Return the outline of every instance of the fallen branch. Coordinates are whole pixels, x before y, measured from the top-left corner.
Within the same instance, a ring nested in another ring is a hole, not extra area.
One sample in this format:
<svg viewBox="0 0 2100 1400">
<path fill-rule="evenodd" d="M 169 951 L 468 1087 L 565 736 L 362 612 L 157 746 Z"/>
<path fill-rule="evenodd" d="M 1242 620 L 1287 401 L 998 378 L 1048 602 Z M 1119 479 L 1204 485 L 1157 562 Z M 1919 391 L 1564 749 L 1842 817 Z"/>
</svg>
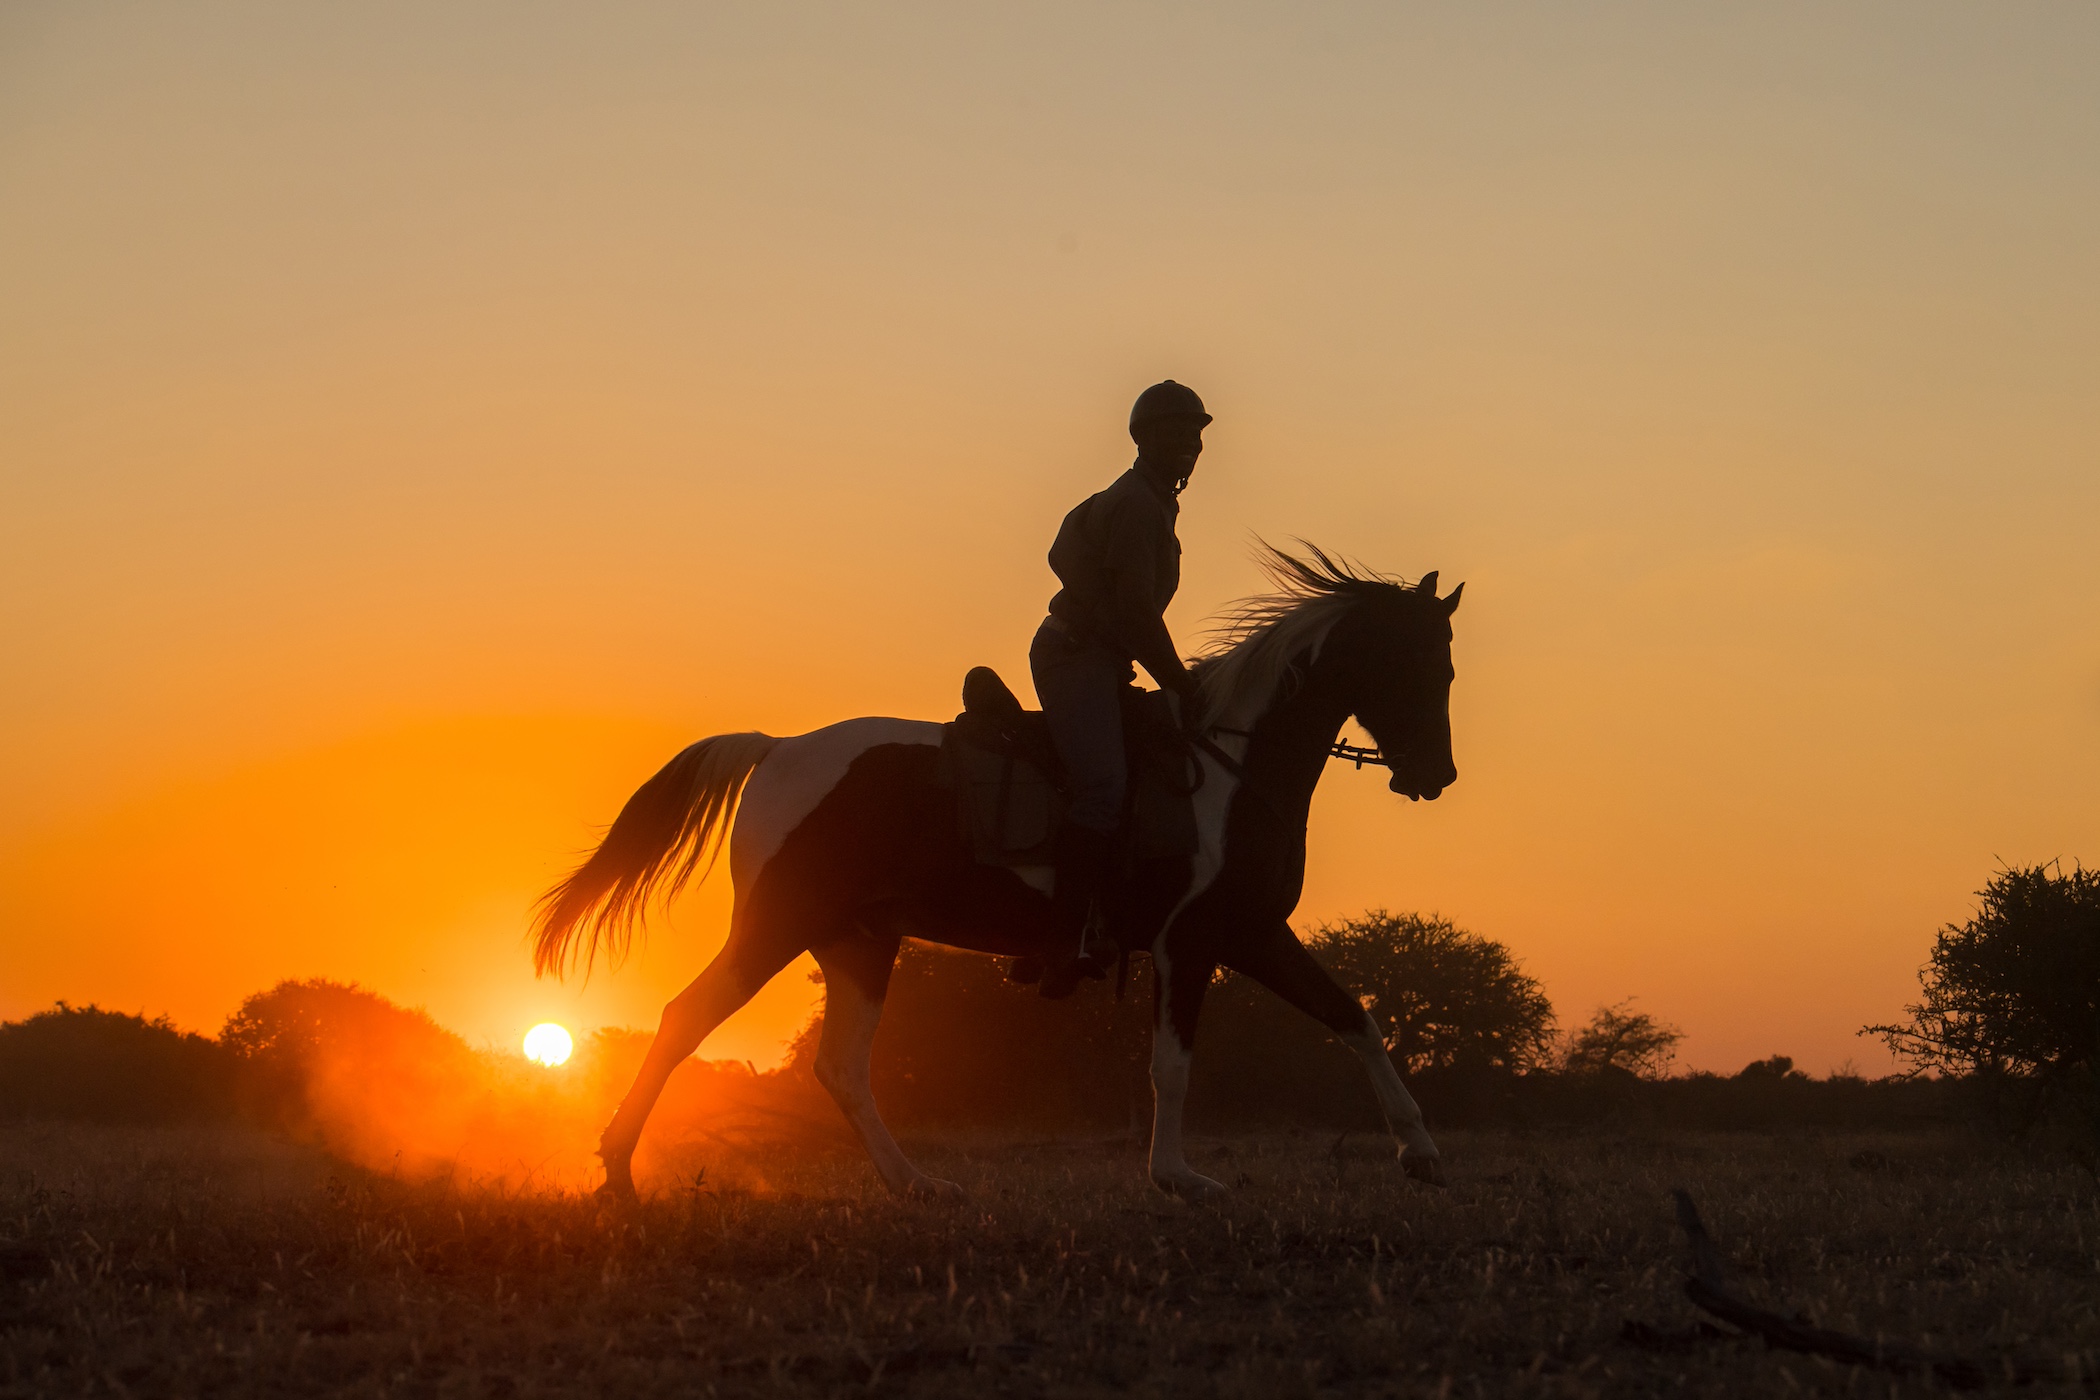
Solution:
<svg viewBox="0 0 2100 1400">
<path fill-rule="evenodd" d="M 1750 1304 L 1728 1288 L 1718 1248 L 1707 1231 L 1687 1190 L 1674 1188 L 1677 1219 L 1692 1249 L 1692 1270 L 1685 1283 L 1686 1296 L 1701 1309 L 1763 1339 L 1770 1346 L 1893 1371 L 1929 1372 L 1956 1389 L 1978 1389 L 1998 1375 L 2017 1385 L 2065 1378 L 2061 1370 L 2008 1360 L 1990 1368 L 1973 1359 L 1944 1355 L 1878 1339 L 1872 1340 L 1816 1326 Z"/>
</svg>

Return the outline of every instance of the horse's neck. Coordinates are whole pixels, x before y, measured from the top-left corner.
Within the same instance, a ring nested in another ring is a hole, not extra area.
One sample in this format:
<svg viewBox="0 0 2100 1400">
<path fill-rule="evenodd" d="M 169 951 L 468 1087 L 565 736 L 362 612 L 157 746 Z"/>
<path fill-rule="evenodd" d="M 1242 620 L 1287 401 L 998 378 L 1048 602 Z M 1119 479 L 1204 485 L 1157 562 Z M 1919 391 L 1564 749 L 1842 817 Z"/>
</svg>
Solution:
<svg viewBox="0 0 2100 1400">
<path fill-rule="evenodd" d="M 1269 799 L 1299 813 L 1307 810 L 1335 740 L 1348 717 L 1348 708 L 1317 666 L 1293 694 L 1272 704 L 1249 728 L 1251 735 L 1246 762 L 1250 780 L 1260 786 Z"/>
</svg>

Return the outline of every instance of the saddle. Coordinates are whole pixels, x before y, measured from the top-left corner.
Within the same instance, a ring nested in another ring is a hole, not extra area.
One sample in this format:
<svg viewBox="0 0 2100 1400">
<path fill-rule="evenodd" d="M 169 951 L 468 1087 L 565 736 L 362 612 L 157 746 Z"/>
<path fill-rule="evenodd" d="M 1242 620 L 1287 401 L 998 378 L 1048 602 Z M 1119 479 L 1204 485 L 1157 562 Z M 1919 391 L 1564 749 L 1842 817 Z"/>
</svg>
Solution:
<svg viewBox="0 0 2100 1400">
<path fill-rule="evenodd" d="M 1042 712 L 1026 710 L 994 669 L 979 666 L 967 673 L 962 687 L 963 710 L 944 730 L 940 762 L 941 779 L 956 795 L 959 828 L 979 863 L 1012 867 L 1052 865 L 1055 834 L 1067 806 L 1065 777 Z M 1188 753 L 1166 695 L 1128 685 L 1120 696 L 1128 781 L 1120 840 L 1125 865 L 1194 854 L 1198 842 L 1192 799 L 1202 771 Z"/>
</svg>

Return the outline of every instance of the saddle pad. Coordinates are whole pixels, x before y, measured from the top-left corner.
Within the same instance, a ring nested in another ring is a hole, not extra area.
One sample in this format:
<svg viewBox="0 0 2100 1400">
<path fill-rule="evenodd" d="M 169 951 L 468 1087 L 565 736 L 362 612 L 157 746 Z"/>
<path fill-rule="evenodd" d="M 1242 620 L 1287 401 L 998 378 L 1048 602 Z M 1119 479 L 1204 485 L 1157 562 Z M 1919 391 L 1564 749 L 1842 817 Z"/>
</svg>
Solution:
<svg viewBox="0 0 2100 1400">
<path fill-rule="evenodd" d="M 994 865 L 1031 866 L 1054 864 L 1053 845 L 1065 802 L 1050 782 L 1034 765 L 1021 761 L 1009 752 L 994 751 L 969 741 L 958 724 L 950 724 L 944 728 L 941 762 L 944 781 L 956 791 L 961 830 L 977 862 Z"/>
<path fill-rule="evenodd" d="M 1003 748 L 992 748 L 972 737 L 971 725 L 956 723 L 945 726 L 940 761 L 940 781 L 956 793 L 959 829 L 979 863 L 1011 867 L 1054 865 L 1055 835 L 1067 804 L 1062 794 L 1037 766 Z M 1179 745 L 1135 745 L 1122 841 L 1124 858 L 1132 864 L 1193 855 L 1198 845 L 1192 793 L 1199 769 Z"/>
<path fill-rule="evenodd" d="M 1128 858 L 1135 863 L 1193 855 L 1199 846 L 1193 798 L 1203 772 L 1182 737 L 1168 696 L 1161 691 L 1127 691 L 1123 710 L 1129 771 L 1125 842 Z"/>
</svg>

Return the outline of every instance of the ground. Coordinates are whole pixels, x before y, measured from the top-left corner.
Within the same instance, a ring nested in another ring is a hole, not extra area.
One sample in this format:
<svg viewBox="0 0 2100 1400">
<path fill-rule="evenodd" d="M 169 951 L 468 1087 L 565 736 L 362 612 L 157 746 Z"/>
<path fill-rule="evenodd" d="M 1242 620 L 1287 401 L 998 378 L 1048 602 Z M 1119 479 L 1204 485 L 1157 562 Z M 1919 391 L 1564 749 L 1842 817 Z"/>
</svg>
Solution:
<svg viewBox="0 0 2100 1400">
<path fill-rule="evenodd" d="M 1191 1160 L 1237 1189 L 1219 1204 L 1185 1205 L 1148 1189 L 1136 1143 L 937 1141 L 915 1144 L 928 1168 L 971 1189 L 963 1207 L 889 1200 L 862 1159 L 829 1146 L 691 1161 L 636 1211 L 603 1210 L 588 1197 L 379 1177 L 265 1136 L 232 1130 L 125 1130 L 33 1125 L 0 1129 L 0 1395 L 565 1395 L 1702 1395 L 1935 1394 L 1930 1378 L 1859 1370 L 1704 1331 L 1680 1291 L 1685 1248 L 1672 1220 L 1669 1187 L 1688 1186 L 1750 1297 L 1823 1324 L 1990 1359 L 2012 1355 L 2100 1375 L 2100 1189 L 2075 1164 L 1974 1138 L 1627 1134 L 1447 1135 L 1450 1188 L 1418 1187 L 1370 1140 L 1304 1136 L 1198 1141 Z M 2023 1394 L 2086 1393 L 2070 1382 Z"/>
</svg>

